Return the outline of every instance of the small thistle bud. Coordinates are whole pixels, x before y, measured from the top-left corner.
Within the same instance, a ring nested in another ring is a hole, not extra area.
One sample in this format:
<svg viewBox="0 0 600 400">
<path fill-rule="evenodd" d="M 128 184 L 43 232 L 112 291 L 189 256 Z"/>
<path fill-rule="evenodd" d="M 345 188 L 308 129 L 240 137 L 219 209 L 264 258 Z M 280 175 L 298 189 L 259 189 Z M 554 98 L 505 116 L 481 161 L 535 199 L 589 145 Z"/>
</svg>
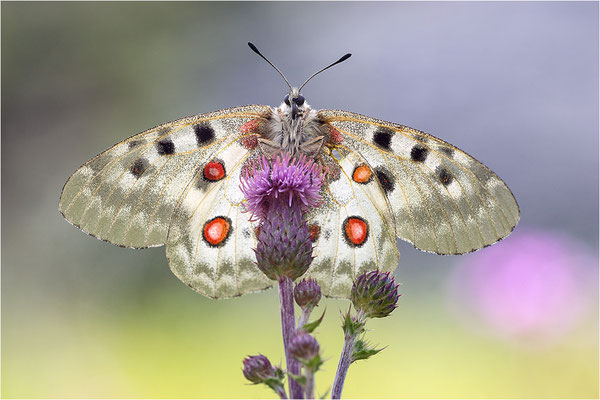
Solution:
<svg viewBox="0 0 600 400">
<path fill-rule="evenodd" d="M 385 317 L 391 313 L 397 306 L 397 302 L 399 297 L 398 290 L 399 285 L 395 284 L 394 277 L 390 272 L 382 272 L 376 270 L 360 275 L 356 280 L 353 285 L 351 292 L 351 300 L 354 306 L 358 311 L 363 313 L 366 318 L 380 318 Z"/>
<path fill-rule="evenodd" d="M 277 393 L 282 400 L 287 398 L 284 387 L 283 381 L 285 374 L 280 367 L 273 367 L 267 357 L 263 355 L 259 355 L 255 356 L 250 356 L 243 360 L 243 374 L 249 381 L 255 384 L 265 384 Z"/>
<path fill-rule="evenodd" d="M 289 347 L 289 351 L 292 357 L 299 361 L 304 363 L 308 362 L 318 356 L 320 347 L 316 339 L 312 336 L 308 334 L 299 334 L 292 340 Z"/>
<path fill-rule="evenodd" d="M 322 296 L 320 287 L 316 281 L 316 280 L 310 278 L 304 279 L 298 283 L 296 285 L 294 289 L 294 298 L 297 304 L 303 309 L 311 309 L 317 306 Z"/>
<path fill-rule="evenodd" d="M 260 383 L 264 383 L 267 379 L 275 377 L 275 368 L 271 364 L 267 357 L 263 355 L 258 355 L 256 356 L 249 356 L 243 360 L 243 373 L 246 378 L 250 381 L 257 384 Z"/>
</svg>

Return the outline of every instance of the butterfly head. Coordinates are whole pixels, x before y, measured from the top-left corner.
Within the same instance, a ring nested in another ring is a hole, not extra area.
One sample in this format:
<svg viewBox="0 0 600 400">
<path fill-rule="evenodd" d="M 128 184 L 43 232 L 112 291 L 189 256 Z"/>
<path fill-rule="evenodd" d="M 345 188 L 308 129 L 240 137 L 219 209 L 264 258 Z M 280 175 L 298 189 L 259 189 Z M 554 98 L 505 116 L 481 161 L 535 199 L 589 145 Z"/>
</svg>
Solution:
<svg viewBox="0 0 600 400">
<path fill-rule="evenodd" d="M 301 117 L 308 108 L 309 110 L 309 106 L 305 99 L 303 95 L 299 93 L 299 88 L 292 87 L 289 93 L 284 98 L 283 102 L 280 106 L 280 110 L 285 114 L 290 114 L 292 119 L 294 120 L 300 115 Z"/>
<path fill-rule="evenodd" d="M 333 63 L 311 75 L 299 88 L 292 87 L 281 71 L 258 50 L 255 45 L 249 42 L 248 45 L 251 49 L 273 67 L 282 77 L 288 85 L 290 89 L 289 94 L 285 96 L 284 101 L 279 108 L 284 115 L 290 115 L 292 120 L 296 120 L 297 116 L 302 116 L 306 110 L 310 108 L 308 104 L 305 102 L 305 98 L 300 94 L 300 90 L 315 76 L 331 67 L 348 59 L 351 55 L 349 52 Z"/>
</svg>

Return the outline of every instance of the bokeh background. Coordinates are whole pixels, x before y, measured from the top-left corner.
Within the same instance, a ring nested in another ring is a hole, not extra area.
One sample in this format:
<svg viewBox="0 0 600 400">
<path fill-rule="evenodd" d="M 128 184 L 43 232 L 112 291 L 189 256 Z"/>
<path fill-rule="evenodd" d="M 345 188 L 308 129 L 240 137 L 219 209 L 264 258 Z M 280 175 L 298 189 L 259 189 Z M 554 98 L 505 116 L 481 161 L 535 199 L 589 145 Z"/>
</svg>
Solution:
<svg viewBox="0 0 600 400">
<path fill-rule="evenodd" d="M 92 156 L 138 131 L 183 116 L 251 103 L 278 105 L 287 89 L 278 75 L 245 46 L 251 40 L 296 83 L 348 51 L 355 56 L 313 80 L 303 92 L 315 108 L 341 108 L 428 131 L 476 156 L 506 181 L 520 203 L 522 218 L 513 235 L 493 247 L 466 256 L 444 257 L 420 252 L 399 241 L 402 257 L 395 276 L 402 282 L 400 306 L 389 318 L 369 322 L 369 339 L 387 347 L 379 356 L 351 366 L 344 392 L 345 397 L 398 398 L 598 398 L 598 2 L 591 2 L 223 3 L 40 3 L 2 2 L 2 398 L 190 398 L 273 397 L 267 388 L 247 385 L 241 373 L 241 359 L 248 354 L 265 353 L 275 364 L 282 360 L 277 293 L 272 290 L 232 300 L 212 301 L 193 292 L 171 274 L 162 248 L 136 251 L 117 247 L 89 237 L 65 222 L 56 209 L 60 191 L 69 174 Z M 326 300 L 327 316 L 318 334 L 327 361 L 317 379 L 317 392 L 324 393 L 333 379 L 342 342 L 339 312 L 348 302 Z"/>
</svg>

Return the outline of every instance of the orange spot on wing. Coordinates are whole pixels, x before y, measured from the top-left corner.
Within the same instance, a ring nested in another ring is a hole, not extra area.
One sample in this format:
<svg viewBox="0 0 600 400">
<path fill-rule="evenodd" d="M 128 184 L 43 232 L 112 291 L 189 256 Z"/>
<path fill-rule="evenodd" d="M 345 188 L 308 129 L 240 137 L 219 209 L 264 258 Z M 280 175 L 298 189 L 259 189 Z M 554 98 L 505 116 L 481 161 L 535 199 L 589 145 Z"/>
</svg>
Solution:
<svg viewBox="0 0 600 400">
<path fill-rule="evenodd" d="M 221 217 L 216 217 L 205 224 L 203 232 L 204 239 L 212 246 L 217 246 L 224 242 L 227 238 L 229 233 L 230 228 L 230 224 L 225 218 Z"/>
<path fill-rule="evenodd" d="M 363 164 L 355 168 L 352 178 L 355 182 L 360 183 L 365 183 L 369 182 L 372 176 L 372 172 L 370 168 L 367 166 Z"/>
<path fill-rule="evenodd" d="M 344 224 L 344 228 L 347 240 L 354 246 L 360 246 L 366 241 L 368 229 L 367 224 L 362 218 L 356 217 L 349 217 Z"/>
</svg>

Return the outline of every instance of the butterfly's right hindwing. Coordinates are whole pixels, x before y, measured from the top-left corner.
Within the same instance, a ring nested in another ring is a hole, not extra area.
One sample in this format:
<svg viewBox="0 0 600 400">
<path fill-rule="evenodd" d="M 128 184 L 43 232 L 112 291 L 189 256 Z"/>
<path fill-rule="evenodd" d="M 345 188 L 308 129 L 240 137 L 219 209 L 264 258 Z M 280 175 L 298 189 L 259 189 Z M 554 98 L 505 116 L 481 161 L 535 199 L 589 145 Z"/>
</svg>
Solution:
<svg viewBox="0 0 600 400">
<path fill-rule="evenodd" d="M 87 233 L 101 239 L 121 246 L 137 248 L 158 246 L 166 243 L 168 231 L 177 202 L 188 182 L 210 161 L 212 156 L 244 136 L 240 126 L 269 112 L 270 108 L 263 106 L 246 106 L 180 119 L 148 130 L 119 143 L 86 163 L 73 174 L 64 186 L 58 208 L 67 220 Z"/>
<path fill-rule="evenodd" d="M 368 167 L 368 162 L 357 153 L 340 148 L 341 159 L 337 160 L 326 154 L 327 180 L 323 190 L 323 204 L 309 214 L 307 221 L 309 229 L 314 236 L 314 259 L 306 275 L 317 279 L 324 295 L 331 297 L 348 298 L 354 280 L 362 273 L 377 269 L 384 271 L 394 271 L 398 264 L 399 254 L 397 247 L 392 212 L 374 177 L 367 177 L 359 183 L 352 179 L 357 165 Z M 366 229 L 365 237 L 358 235 L 353 237 L 353 224 L 359 230 Z"/>
</svg>

